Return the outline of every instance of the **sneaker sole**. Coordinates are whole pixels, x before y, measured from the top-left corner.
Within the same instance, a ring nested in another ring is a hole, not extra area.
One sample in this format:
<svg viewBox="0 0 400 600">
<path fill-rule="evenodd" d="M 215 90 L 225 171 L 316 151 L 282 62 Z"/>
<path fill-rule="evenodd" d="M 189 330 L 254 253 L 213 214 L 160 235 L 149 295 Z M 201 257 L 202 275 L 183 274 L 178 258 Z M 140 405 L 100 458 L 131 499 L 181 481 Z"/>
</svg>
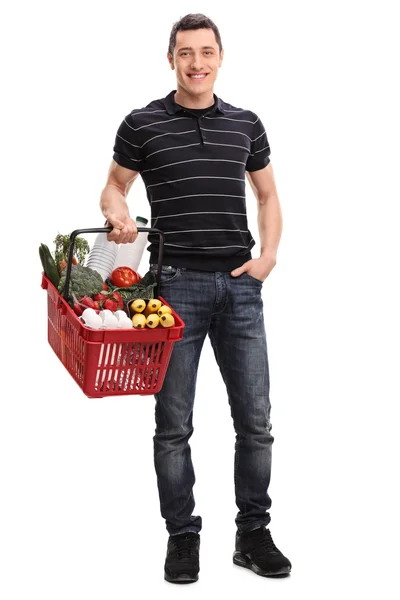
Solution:
<svg viewBox="0 0 400 600">
<path fill-rule="evenodd" d="M 258 575 L 266 577 L 272 577 L 289 576 L 292 567 L 287 566 L 280 569 L 276 571 L 266 571 L 262 569 L 258 566 L 247 556 L 236 550 L 233 555 L 233 562 L 235 565 L 250 569 Z"/>
<path fill-rule="evenodd" d="M 183 574 L 173 578 L 164 573 L 164 579 L 169 582 L 172 583 L 183 584 L 192 583 L 198 581 L 198 575 L 194 576 L 194 577 L 189 575 Z"/>
</svg>

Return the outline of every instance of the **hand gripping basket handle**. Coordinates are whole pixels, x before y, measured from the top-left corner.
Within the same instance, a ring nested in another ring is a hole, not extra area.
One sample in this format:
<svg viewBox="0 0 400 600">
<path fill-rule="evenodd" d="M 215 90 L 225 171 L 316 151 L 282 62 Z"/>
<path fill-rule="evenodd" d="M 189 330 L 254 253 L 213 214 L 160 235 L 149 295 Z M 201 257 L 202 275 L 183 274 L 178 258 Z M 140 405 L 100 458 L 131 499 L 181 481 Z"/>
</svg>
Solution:
<svg viewBox="0 0 400 600">
<path fill-rule="evenodd" d="M 70 236 L 70 243 L 67 267 L 66 268 L 66 278 L 63 293 L 63 298 L 68 302 L 68 297 L 73 255 L 74 255 L 74 248 L 75 238 L 79 235 L 85 233 L 108 233 L 112 231 L 114 227 L 110 226 L 109 227 L 85 229 L 81 229 L 73 231 Z M 156 279 L 157 284 L 154 291 L 156 297 L 158 297 L 158 287 L 160 282 L 164 247 L 164 241 L 165 237 L 163 232 L 160 229 L 139 227 L 137 229 L 138 232 L 145 232 L 158 234 L 160 238 Z"/>
</svg>

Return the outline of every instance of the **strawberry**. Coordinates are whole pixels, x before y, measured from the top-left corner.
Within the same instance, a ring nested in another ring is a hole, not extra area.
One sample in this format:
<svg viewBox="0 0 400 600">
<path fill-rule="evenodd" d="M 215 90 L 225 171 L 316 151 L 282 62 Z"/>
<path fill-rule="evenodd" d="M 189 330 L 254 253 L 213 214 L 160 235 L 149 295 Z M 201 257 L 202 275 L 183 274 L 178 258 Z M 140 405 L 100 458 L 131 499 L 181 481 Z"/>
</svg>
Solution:
<svg viewBox="0 0 400 600">
<path fill-rule="evenodd" d="M 83 311 L 81 307 L 78 303 L 74 303 L 73 307 L 74 311 L 77 316 L 81 316 L 83 313 Z"/>
<path fill-rule="evenodd" d="M 95 308 L 94 300 L 88 296 L 86 296 L 78 300 L 80 304 L 90 308 Z"/>
<path fill-rule="evenodd" d="M 117 292 L 114 291 L 114 292 L 109 293 L 109 298 L 117 302 L 118 306 L 119 309 L 123 310 L 124 308 L 124 304 L 122 296 Z"/>
<path fill-rule="evenodd" d="M 104 302 L 102 306 L 103 311 L 104 310 L 107 309 L 112 311 L 115 312 L 119 307 L 117 302 L 109 298 L 107 298 Z"/>
<path fill-rule="evenodd" d="M 105 301 L 107 296 L 106 295 L 102 293 L 99 293 L 94 296 L 94 300 L 98 302 L 102 302 Z"/>
</svg>

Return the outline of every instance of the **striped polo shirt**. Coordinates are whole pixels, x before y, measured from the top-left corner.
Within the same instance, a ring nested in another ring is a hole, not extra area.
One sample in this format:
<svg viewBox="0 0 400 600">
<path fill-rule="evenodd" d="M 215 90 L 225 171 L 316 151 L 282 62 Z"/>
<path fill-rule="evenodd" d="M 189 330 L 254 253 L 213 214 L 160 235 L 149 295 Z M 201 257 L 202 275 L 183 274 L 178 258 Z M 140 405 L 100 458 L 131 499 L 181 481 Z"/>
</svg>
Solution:
<svg viewBox="0 0 400 600">
<path fill-rule="evenodd" d="M 151 226 L 165 233 L 164 264 L 208 271 L 230 271 L 252 258 L 251 249 L 255 244 L 247 222 L 245 188 L 245 172 L 263 169 L 269 162 L 270 148 L 263 124 L 255 113 L 224 102 L 214 94 L 214 105 L 200 115 L 175 103 L 175 89 L 165 98 L 152 101 L 145 107 L 134 110 L 125 117 L 116 134 L 113 158 L 119 165 L 139 172 L 143 180 L 151 210 Z M 157 262 L 159 237 L 150 233 L 149 242 L 150 262 Z"/>
</svg>

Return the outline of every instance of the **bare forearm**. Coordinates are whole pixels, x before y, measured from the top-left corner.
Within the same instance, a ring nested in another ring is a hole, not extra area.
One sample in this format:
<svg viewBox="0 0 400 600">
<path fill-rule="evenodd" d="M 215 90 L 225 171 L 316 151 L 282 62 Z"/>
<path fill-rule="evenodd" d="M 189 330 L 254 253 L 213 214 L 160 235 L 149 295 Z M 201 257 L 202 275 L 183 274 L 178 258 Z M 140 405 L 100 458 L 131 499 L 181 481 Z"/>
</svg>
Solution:
<svg viewBox="0 0 400 600">
<path fill-rule="evenodd" d="M 278 197 L 276 195 L 272 195 L 265 198 L 259 198 L 258 207 L 258 225 L 260 240 L 260 256 L 267 256 L 276 258 L 282 232 L 282 216 L 281 209 Z"/>
<path fill-rule="evenodd" d="M 126 168 L 119 165 L 116 161 L 112 160 L 109 170 L 106 184 L 101 193 L 100 200 L 100 208 L 108 223 L 114 229 L 107 235 L 107 239 L 111 242 L 122 243 L 129 243 L 134 242 L 138 234 L 135 221 L 130 217 L 129 210 L 126 200 L 128 193 L 133 182 L 141 173 Z"/>
<path fill-rule="evenodd" d="M 117 215 L 120 220 L 124 217 L 129 217 L 129 211 L 125 196 L 122 192 L 117 186 L 111 185 L 107 185 L 103 190 L 101 194 L 100 204 L 100 208 L 103 214 L 106 218 L 110 215 Z"/>
</svg>

